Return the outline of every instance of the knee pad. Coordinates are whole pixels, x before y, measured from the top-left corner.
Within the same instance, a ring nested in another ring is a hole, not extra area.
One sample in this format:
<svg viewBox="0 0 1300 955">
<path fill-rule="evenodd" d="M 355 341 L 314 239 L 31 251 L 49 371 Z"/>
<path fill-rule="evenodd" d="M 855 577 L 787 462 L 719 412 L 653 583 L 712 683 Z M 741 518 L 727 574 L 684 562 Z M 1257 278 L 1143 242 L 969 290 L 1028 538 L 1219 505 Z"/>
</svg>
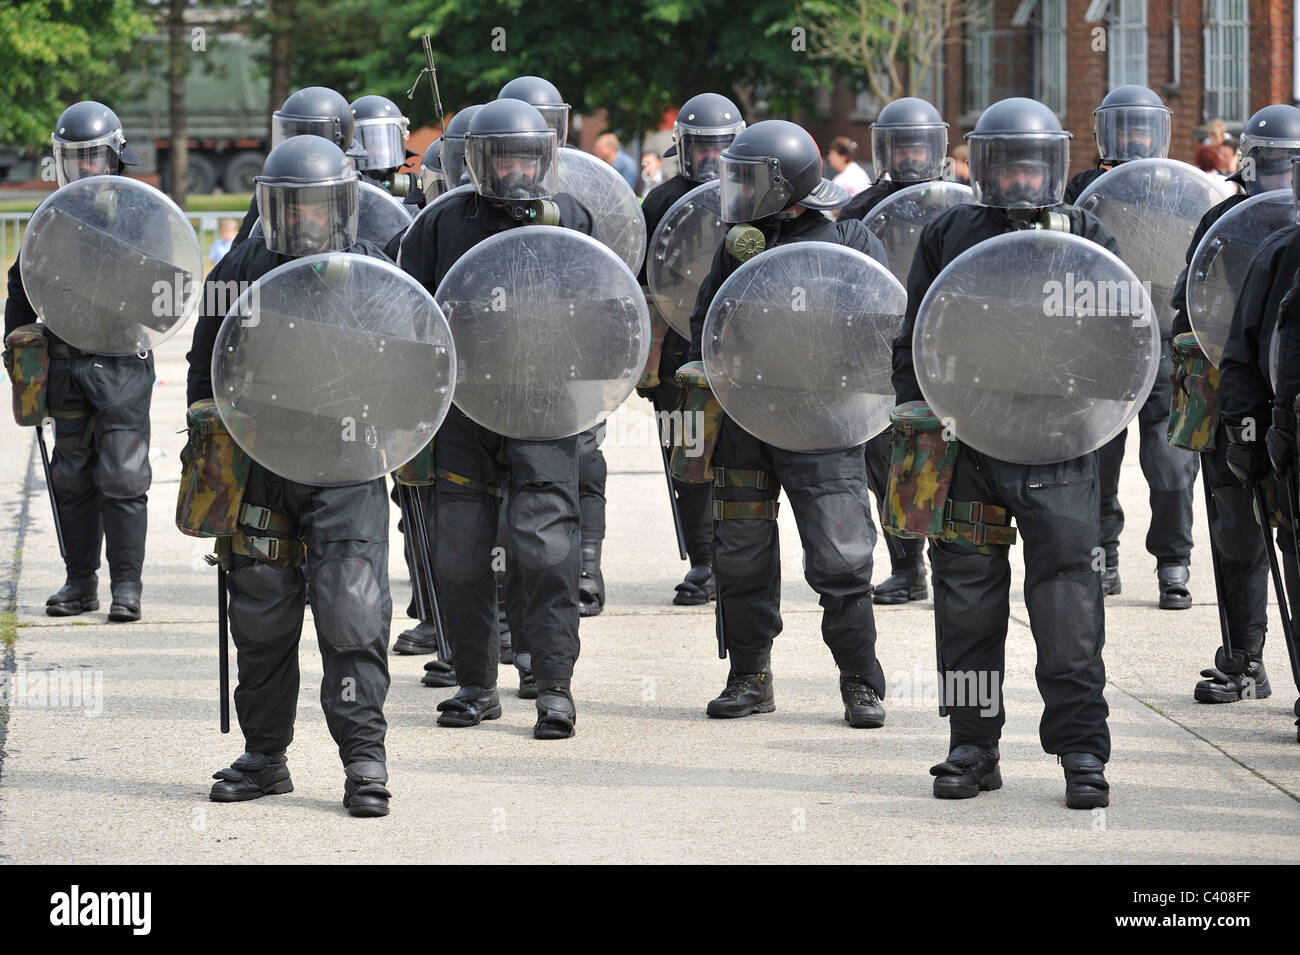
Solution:
<svg viewBox="0 0 1300 955">
<path fill-rule="evenodd" d="M 1026 593 L 1026 603 L 1030 613 L 1033 628 L 1044 634 L 1036 638 L 1039 670 L 1048 676 L 1066 676 L 1089 664 L 1097 652 L 1101 629 L 1094 589 L 1074 580 L 1058 577 L 1038 583 Z"/>
<path fill-rule="evenodd" d="M 232 630 L 240 637 L 256 643 L 269 643 L 293 638 L 298 632 L 303 618 L 304 596 L 300 575 L 297 569 L 250 561 L 246 566 L 238 567 L 230 572 L 230 593 L 228 611 Z"/>
<path fill-rule="evenodd" d="M 466 584 L 479 579 L 492 572 L 492 548 L 495 540 L 496 522 L 489 513 L 491 505 L 483 494 L 474 499 L 466 495 L 438 494 L 436 508 L 435 566 L 438 575 L 454 583 Z"/>
<path fill-rule="evenodd" d="M 775 536 L 778 532 L 776 520 L 760 519 L 728 519 L 716 521 L 714 533 L 714 570 L 723 577 L 740 578 L 751 576 L 767 576 L 774 559 Z"/>
<path fill-rule="evenodd" d="M 579 511 L 571 506 L 570 498 L 559 485 L 537 483 L 521 485 L 514 489 L 510 506 L 510 528 L 516 556 L 523 566 L 538 570 L 559 564 L 570 556 L 579 535 L 580 520 Z"/>
<path fill-rule="evenodd" d="M 313 567 L 311 574 L 311 600 L 315 627 L 323 641 L 336 648 L 363 646 L 377 640 L 386 640 L 383 624 L 383 596 L 380 584 L 368 559 L 355 557 L 328 558 Z"/>
<path fill-rule="evenodd" d="M 61 496 L 75 497 L 94 489 L 94 467 L 90 450 L 81 446 L 81 437 L 74 438 L 62 439 L 56 442 L 54 455 L 51 464 L 51 477 L 54 488 Z"/>
<path fill-rule="evenodd" d="M 106 432 L 100 436 L 96 469 L 96 483 L 105 497 L 122 499 L 138 497 L 147 492 L 151 481 L 151 468 L 148 458 L 148 444 L 141 432 L 122 430 Z"/>
<path fill-rule="evenodd" d="M 865 501 L 850 492 L 816 494 L 808 504 L 801 522 L 806 552 L 806 578 L 815 588 L 819 580 L 861 577 L 864 584 L 869 584 L 872 553 L 876 535 Z"/>
</svg>

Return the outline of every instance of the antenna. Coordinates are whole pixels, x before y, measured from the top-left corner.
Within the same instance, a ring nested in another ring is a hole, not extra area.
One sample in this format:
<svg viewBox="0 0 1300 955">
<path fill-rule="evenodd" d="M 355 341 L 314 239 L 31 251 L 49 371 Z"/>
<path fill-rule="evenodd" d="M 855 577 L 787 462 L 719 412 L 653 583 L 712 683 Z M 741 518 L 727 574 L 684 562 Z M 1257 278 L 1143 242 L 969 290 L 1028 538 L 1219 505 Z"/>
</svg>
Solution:
<svg viewBox="0 0 1300 955">
<path fill-rule="evenodd" d="M 415 92 L 419 85 L 419 81 L 426 73 L 430 75 L 431 82 L 439 124 L 445 115 L 441 102 L 430 34 L 423 34 L 421 40 L 427 64 L 425 68 L 421 70 L 412 86 L 408 92 L 408 99 L 413 99 Z"/>
</svg>

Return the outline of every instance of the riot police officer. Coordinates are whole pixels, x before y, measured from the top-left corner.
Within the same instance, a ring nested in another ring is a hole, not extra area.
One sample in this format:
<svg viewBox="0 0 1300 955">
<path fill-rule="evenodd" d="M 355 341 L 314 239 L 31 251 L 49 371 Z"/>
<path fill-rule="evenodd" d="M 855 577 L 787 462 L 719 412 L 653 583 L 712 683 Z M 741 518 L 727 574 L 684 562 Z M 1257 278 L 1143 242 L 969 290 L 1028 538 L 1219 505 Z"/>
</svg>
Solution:
<svg viewBox="0 0 1300 955">
<path fill-rule="evenodd" d="M 1067 806 L 1088 809 L 1109 804 L 1104 769 L 1110 750 L 1103 661 L 1104 611 L 1099 575 L 1091 568 L 1100 525 L 1096 456 L 1091 453 L 1054 464 L 1029 466 L 1002 461 L 961 443 L 958 448 L 949 497 L 954 509 L 972 516 L 955 539 L 934 539 L 931 551 L 940 670 L 947 673 L 990 674 L 997 688 L 991 710 L 969 699 L 948 701 L 950 742 L 948 758 L 931 769 L 936 798 L 968 798 L 1001 786 L 998 743 L 1005 718 L 1000 690 L 1009 612 L 1009 545 L 987 543 L 996 525 L 1008 525 L 1014 516 L 1025 545 L 1025 598 L 1038 651 L 1037 681 L 1046 708 L 1039 728 L 1043 750 L 1058 755 L 1065 769 Z M 1068 135 L 1050 108 L 1033 100 L 1012 97 L 985 109 L 968 138 L 975 205 L 958 205 L 944 212 L 924 229 L 909 275 L 907 317 L 894 345 L 894 388 L 899 403 L 923 400 L 912 355 L 913 332 L 920 304 L 937 276 L 954 258 L 985 240 L 1020 228 L 1064 228 L 1117 252 L 1114 238 L 1092 215 L 1061 203 L 1068 170 Z"/>
<path fill-rule="evenodd" d="M 108 356 L 86 353 L 61 340 L 48 326 L 44 331 L 49 356 L 48 407 L 55 422 L 52 485 L 65 545 L 66 584 L 47 599 L 46 614 L 65 617 L 99 609 L 98 576 L 101 548 L 106 543 L 112 601 L 108 619 L 119 622 L 139 620 L 147 521 L 147 493 L 151 483 L 149 410 L 155 380 L 153 355 Z M 139 163 L 114 112 L 99 102 L 83 101 L 68 107 L 59 118 L 52 136 L 56 179 L 60 187 L 87 177 L 124 174 L 124 166 Z M 9 270 L 4 335 L 38 320 L 23 287 L 17 259 Z"/>
<path fill-rule="evenodd" d="M 405 148 L 409 137 L 409 120 L 393 102 L 385 97 L 372 94 L 358 98 L 351 105 L 354 121 L 355 141 L 363 154 L 358 154 L 357 167 L 363 178 L 383 188 L 396 197 L 407 199 L 419 191 L 416 175 L 400 173 L 400 168 L 417 155 Z"/>
<path fill-rule="evenodd" d="M 729 98 L 717 93 L 702 93 L 688 99 L 679 110 L 674 125 L 672 146 L 664 152 L 665 158 L 677 156 L 679 173 L 649 191 L 642 202 L 647 234 L 652 236 L 666 213 L 681 198 L 702 183 L 718 179 L 719 155 L 746 126 L 739 109 Z M 674 605 L 703 605 L 717 595 L 710 554 L 712 531 L 709 485 L 672 480 L 671 493 L 675 495 L 687 553 L 691 566 L 683 581 L 675 586 Z M 689 341 L 669 326 L 666 330 L 657 366 L 643 378 L 637 393 L 650 400 L 657 414 L 677 408 L 680 391 L 674 378 L 677 369 L 688 360 Z M 646 285 L 646 268 L 643 262 L 639 278 Z"/>
<path fill-rule="evenodd" d="M 782 627 L 779 611 L 780 565 L 774 501 L 783 487 L 794 512 L 806 553 L 805 578 L 821 597 L 823 637 L 838 666 L 846 720 L 857 729 L 883 726 L 885 679 L 875 653 L 876 634 L 871 597 L 872 552 L 876 533 L 867 499 L 865 456 L 861 447 L 814 453 L 787 451 L 760 440 L 723 415 L 714 452 L 713 567 L 717 582 L 717 613 L 731 667 L 723 692 L 706 706 L 710 718 L 736 718 L 775 710 L 770 658 L 772 643 Z M 766 249 L 792 242 L 829 242 L 845 245 L 885 262 L 881 242 L 857 220 L 837 224 L 823 213 L 844 206 L 849 195 L 821 177 L 821 153 L 809 133 L 793 123 L 773 119 L 746 128 L 719 156 L 721 217 L 727 223 L 749 223 L 763 233 Z M 716 292 L 741 263 L 723 242 L 700 289 L 691 317 L 691 361 L 701 360 L 704 321 Z M 725 486 L 717 486 L 716 474 L 725 474 Z"/>
<path fill-rule="evenodd" d="M 947 145 L 947 124 L 931 104 L 921 98 L 905 97 L 886 104 L 872 125 L 872 159 L 876 180 L 870 187 L 852 198 L 839 215 L 840 219 L 864 219 L 887 197 L 919 183 L 938 181 L 943 174 Z M 873 599 L 876 604 L 899 604 L 928 598 L 922 540 L 885 536 L 891 560 L 891 575 L 875 587 Z M 881 510 L 885 505 L 888 459 L 892 429 L 888 429 L 866 443 L 866 452 L 869 484 Z"/>
<path fill-rule="evenodd" d="M 512 637 L 529 648 L 537 687 L 535 738 L 563 739 L 575 734 L 576 713 L 570 685 L 578 652 L 578 584 L 580 568 L 577 437 L 530 441 L 505 437 L 475 423 L 454 406 L 435 438 L 436 562 L 440 598 L 454 624 L 450 632 L 461 690 L 438 705 L 440 726 L 469 727 L 502 714 L 497 688 L 497 594 L 492 555 L 502 497 L 507 497 L 508 559 L 519 572 L 522 619 L 512 622 Z M 534 107 L 509 97 L 483 105 L 469 121 L 465 159 L 476 191 L 444 200 L 415 224 L 401 244 L 401 267 L 434 292 L 457 260 L 484 239 L 529 222 L 540 199 L 554 202 L 562 225 L 590 233 L 590 217 L 572 198 L 555 192 L 557 151 L 555 131 Z M 444 170 L 451 170 L 444 150 Z"/>
<path fill-rule="evenodd" d="M 324 669 L 319 700 L 345 769 L 344 805 L 353 816 L 382 816 L 388 814 L 384 703 L 390 682 L 386 654 L 391 612 L 388 582 L 388 504 L 384 479 L 343 486 L 316 487 L 282 477 L 254 462 L 248 474 L 238 531 L 218 553 L 228 562 L 230 628 L 237 652 L 239 682 L 233 696 L 247 751 L 217 775 L 209 798 L 225 803 L 293 791 L 285 752 L 292 739 L 299 688 L 298 648 L 306 602 L 310 602 Z M 298 135 L 279 143 L 269 154 L 256 184 L 262 230 L 231 250 L 208 276 L 203 307 L 189 354 L 188 402 L 212 398 L 212 351 L 225 311 L 212 305 L 227 300 L 228 283 L 250 283 L 294 258 L 324 251 L 345 251 L 389 261 L 374 244 L 356 239 L 359 179 L 339 145 L 314 135 Z"/>
<path fill-rule="evenodd" d="M 1171 111 L 1155 92 L 1143 86 L 1130 84 L 1116 88 L 1108 93 L 1094 112 L 1094 133 L 1099 159 L 1097 165 L 1073 176 L 1066 186 L 1065 202 L 1072 205 L 1089 185 L 1107 171 L 1125 162 L 1149 158 L 1164 158 L 1168 156 L 1171 131 Z"/>
</svg>

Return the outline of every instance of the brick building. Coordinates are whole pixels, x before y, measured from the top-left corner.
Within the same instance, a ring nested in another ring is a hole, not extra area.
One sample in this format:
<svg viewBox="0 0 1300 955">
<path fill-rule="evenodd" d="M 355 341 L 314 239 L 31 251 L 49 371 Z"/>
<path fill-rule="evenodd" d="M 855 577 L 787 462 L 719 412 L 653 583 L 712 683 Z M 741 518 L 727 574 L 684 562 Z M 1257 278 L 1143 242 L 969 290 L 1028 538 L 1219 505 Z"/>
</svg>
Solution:
<svg viewBox="0 0 1300 955">
<path fill-rule="evenodd" d="M 1128 83 L 1144 84 L 1159 93 L 1174 112 L 1170 156 L 1191 162 L 1207 120 L 1221 118 L 1236 132 L 1252 112 L 1272 102 L 1296 103 L 1295 20 L 1298 0 L 991 0 L 984 16 L 953 30 L 934 65 L 926 93 L 950 122 L 950 145 L 955 145 L 989 103 L 1008 96 L 1029 96 L 1047 102 L 1060 116 L 1065 127 L 1073 132 L 1072 173 L 1093 164 L 1097 157 L 1092 135 L 1092 112 L 1109 89 Z M 869 164 L 869 124 L 880 104 L 854 90 L 847 76 L 820 94 L 817 113 L 802 119 L 824 147 L 834 135 L 848 135 L 860 143 L 860 159 Z"/>
</svg>

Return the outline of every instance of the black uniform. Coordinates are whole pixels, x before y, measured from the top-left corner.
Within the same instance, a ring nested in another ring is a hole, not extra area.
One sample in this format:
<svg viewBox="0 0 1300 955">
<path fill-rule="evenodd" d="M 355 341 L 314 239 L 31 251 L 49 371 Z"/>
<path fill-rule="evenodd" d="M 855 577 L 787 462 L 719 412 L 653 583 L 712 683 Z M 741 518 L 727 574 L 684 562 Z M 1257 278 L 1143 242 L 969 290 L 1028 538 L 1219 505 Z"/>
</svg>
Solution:
<svg viewBox="0 0 1300 955">
<path fill-rule="evenodd" d="M 1103 660 L 1104 612 L 1100 578 L 1091 564 L 1100 529 L 1096 455 L 1089 454 L 1059 463 L 1029 466 L 1000 460 L 960 444 L 949 498 L 955 502 L 978 502 L 1006 509 L 1015 519 L 1024 549 L 1025 598 L 1038 654 L 1036 678 L 1045 706 L 1040 726 L 1041 745 L 1049 754 L 1090 753 L 1106 761 L 1110 752 Z M 998 685 L 995 712 L 981 716 L 981 705 L 948 705 L 952 749 L 967 744 L 995 747 L 1005 720 L 1001 688 L 1009 612 L 1010 569 L 1008 547 L 935 539 L 930 552 L 935 590 L 936 628 L 944 685 L 958 674 L 994 674 Z M 957 256 L 982 241 L 1014 230 L 1003 210 L 977 205 L 960 205 L 948 210 L 925 228 L 909 273 L 906 320 L 894 344 L 894 387 L 899 404 L 923 399 L 913 364 L 912 335 L 920 303 L 942 269 Z M 1096 218 L 1072 207 L 1059 206 L 1070 218 L 1072 231 L 1117 253 L 1117 242 Z"/>
<path fill-rule="evenodd" d="M 355 485 L 322 487 L 291 481 L 253 462 L 242 502 L 264 507 L 290 521 L 289 531 L 248 530 L 259 536 L 300 538 L 306 545 L 306 560 L 298 566 L 280 566 L 235 553 L 228 576 L 230 628 L 237 652 L 239 682 L 233 697 L 248 753 L 282 754 L 292 740 L 299 689 L 298 649 L 306 602 L 310 602 L 324 669 L 319 700 L 344 765 L 386 762 L 384 704 L 389 685 L 387 646 L 392 611 L 388 582 L 388 502 L 383 478 Z M 251 282 L 293 258 L 269 251 L 262 237 L 256 234 L 229 252 L 208 275 L 203 307 L 189 353 L 188 402 L 212 397 L 211 366 L 213 346 L 225 313 L 210 307 L 223 296 L 209 293 L 214 282 Z M 361 240 L 346 251 L 387 260 L 375 245 Z"/>
<path fill-rule="evenodd" d="M 460 685 L 493 688 L 497 680 L 497 592 L 491 552 L 496 540 L 500 494 L 505 491 L 509 525 L 508 560 L 516 564 L 524 611 L 517 623 L 512 619 L 512 639 L 529 648 L 538 684 L 567 684 L 578 656 L 578 584 L 581 565 L 577 436 L 536 441 L 507 438 L 474 423 L 454 406 L 435 438 L 435 465 L 441 475 L 435 487 L 437 574 L 440 599 L 452 624 L 450 631 Z M 401 243 L 402 268 L 433 292 L 456 261 L 482 240 L 522 224 L 475 192 L 446 200 L 425 215 Z M 570 196 L 555 196 L 563 225 L 591 234 L 590 216 Z"/>
<path fill-rule="evenodd" d="M 785 451 L 758 439 L 724 415 L 720 425 L 712 464 L 730 470 L 774 473 L 781 487 L 714 487 L 716 502 L 753 501 L 774 502 L 783 487 L 795 516 L 805 553 L 805 578 L 821 598 L 823 636 L 842 675 L 857 675 L 882 698 L 885 692 L 884 676 L 875 654 L 876 634 L 872 604 L 872 551 L 877 537 L 868 499 L 864 451 L 860 446 L 836 451 L 812 453 Z M 733 673 L 758 673 L 768 669 L 772 641 L 781 632 L 779 536 L 774 518 L 728 518 L 713 521 L 713 569 L 718 582 L 718 607 Z M 768 248 L 797 241 L 835 242 L 863 252 L 885 264 L 884 246 L 859 222 L 835 223 L 818 211 L 806 210 L 795 218 L 764 225 Z M 701 287 L 692 316 L 691 360 L 702 359 L 701 333 L 709 306 L 723 282 L 741 265 L 722 245 Z"/>
<path fill-rule="evenodd" d="M 844 208 L 839 211 L 838 222 L 853 219 L 864 220 L 880 202 L 897 192 L 916 184 L 912 182 L 896 182 L 886 179 L 879 179 L 867 188 L 856 194 Z"/>
<path fill-rule="evenodd" d="M 689 559 L 692 566 L 708 565 L 712 533 L 710 507 L 710 486 L 673 480 L 672 484 Z M 680 391 L 675 381 L 675 373 L 688 359 L 690 342 L 671 327 L 665 333 L 658 370 L 659 384 L 654 388 L 640 390 L 643 396 L 649 398 L 657 412 L 670 412 L 677 407 Z M 677 201 L 700 184 L 681 175 L 676 175 L 652 189 L 644 198 L 642 206 L 648 236 L 652 236 L 664 216 Z M 643 287 L 647 283 L 645 263 L 639 275 Z"/>
<path fill-rule="evenodd" d="M 1064 194 L 1064 203 L 1073 205 L 1085 189 L 1108 170 L 1099 166 L 1084 170 L 1072 177 L 1067 183 Z"/>
</svg>

